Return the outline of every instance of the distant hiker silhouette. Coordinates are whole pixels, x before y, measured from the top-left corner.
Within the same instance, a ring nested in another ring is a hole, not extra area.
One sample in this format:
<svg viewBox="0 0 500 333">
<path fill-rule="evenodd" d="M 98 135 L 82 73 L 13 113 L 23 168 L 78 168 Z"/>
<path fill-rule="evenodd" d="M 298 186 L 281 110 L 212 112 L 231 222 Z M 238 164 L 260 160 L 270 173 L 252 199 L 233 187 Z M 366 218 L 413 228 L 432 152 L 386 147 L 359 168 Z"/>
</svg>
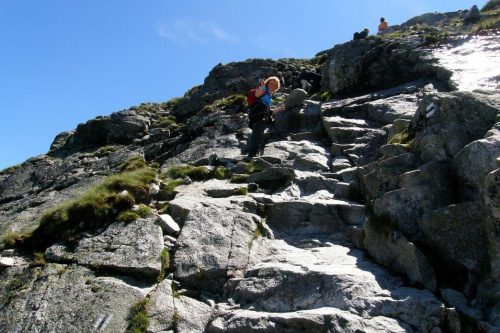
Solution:
<svg viewBox="0 0 500 333">
<path fill-rule="evenodd" d="M 314 94 L 315 92 L 320 91 L 321 88 L 320 83 L 322 79 L 322 75 L 314 71 L 311 71 L 303 69 L 299 75 L 298 79 L 299 79 L 301 87 L 304 90 L 310 95 Z"/>
<path fill-rule="evenodd" d="M 355 32 L 353 38 L 353 40 L 365 39 L 368 35 L 369 34 L 369 30 L 368 28 L 364 28 L 363 31 L 359 32 Z"/>
<path fill-rule="evenodd" d="M 380 20 L 381 23 L 379 24 L 378 28 L 378 32 L 380 32 L 387 28 L 388 27 L 388 23 L 386 21 L 384 17 L 383 16 Z"/>
</svg>

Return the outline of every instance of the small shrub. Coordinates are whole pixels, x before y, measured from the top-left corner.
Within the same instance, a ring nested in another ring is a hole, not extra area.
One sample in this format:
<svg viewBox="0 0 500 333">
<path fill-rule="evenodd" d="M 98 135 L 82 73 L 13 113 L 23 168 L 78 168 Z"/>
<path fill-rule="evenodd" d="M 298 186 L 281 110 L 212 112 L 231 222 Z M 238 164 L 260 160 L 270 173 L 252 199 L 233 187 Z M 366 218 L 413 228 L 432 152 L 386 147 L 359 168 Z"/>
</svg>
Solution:
<svg viewBox="0 0 500 333">
<path fill-rule="evenodd" d="M 248 190 L 247 187 L 240 187 L 235 190 L 235 191 L 237 195 L 246 195 L 248 194 Z"/>
<path fill-rule="evenodd" d="M 160 166 L 161 165 L 157 162 L 151 162 L 150 165 L 151 168 L 158 169 Z"/>
<path fill-rule="evenodd" d="M 232 172 L 228 169 L 224 167 L 217 167 L 212 171 L 213 177 L 220 180 L 229 178 L 230 177 L 231 177 Z"/>
<path fill-rule="evenodd" d="M 181 165 L 173 165 L 168 168 L 165 174 L 165 176 L 166 176 L 172 179 L 175 179 L 184 177 L 186 173 L 186 168 L 188 167 Z"/>
<path fill-rule="evenodd" d="M 253 160 L 247 164 L 249 173 L 254 173 L 261 172 L 262 170 L 262 168 Z"/>
<path fill-rule="evenodd" d="M 121 222 L 125 222 L 127 223 L 132 222 L 140 218 L 140 215 L 135 211 L 130 210 L 128 211 L 122 212 L 118 215 L 117 220 L 117 221 Z"/>
<path fill-rule="evenodd" d="M 166 128 L 172 125 L 176 125 L 177 124 L 176 121 L 168 118 L 164 118 L 154 123 L 152 127 L 165 128 Z"/>
<path fill-rule="evenodd" d="M 437 35 L 433 34 L 428 34 L 430 35 L 424 35 L 424 40 L 429 43 L 435 43 L 439 40 L 438 39 Z"/>
<path fill-rule="evenodd" d="M 94 156 L 100 157 L 102 156 L 109 155 L 109 154 L 118 150 L 121 149 L 121 146 L 104 146 L 103 148 L 102 146 L 99 150 L 92 154 Z"/>
<path fill-rule="evenodd" d="M 146 168 L 148 167 L 143 157 L 141 156 L 135 156 L 130 158 L 125 162 L 118 166 L 121 171 L 132 171 Z"/>
<path fill-rule="evenodd" d="M 44 266 L 47 264 L 46 262 L 44 253 L 39 252 L 35 252 L 33 261 L 30 264 L 30 266 Z"/>
<path fill-rule="evenodd" d="M 200 167 L 194 167 L 188 171 L 187 176 L 194 180 L 206 180 L 210 178 L 210 171 L 206 168 L 202 166 L 198 166 Z"/>
<path fill-rule="evenodd" d="M 138 208 L 137 213 L 138 213 L 140 217 L 145 218 L 150 212 L 151 214 L 151 208 L 143 204 L 140 204 Z"/>
<path fill-rule="evenodd" d="M 249 175 L 247 174 L 235 174 L 237 175 L 233 175 L 230 180 L 231 183 L 238 183 L 236 184 L 242 183 L 246 183 L 248 179 Z"/>
<path fill-rule="evenodd" d="M 180 185 L 184 184 L 184 181 L 181 179 L 175 179 L 177 180 L 173 180 L 169 181 L 161 187 L 159 192 L 157 195 L 157 199 L 160 200 L 172 200 L 175 196 L 175 188 Z"/>
<path fill-rule="evenodd" d="M 113 197 L 113 204 L 116 209 L 120 211 L 124 211 L 130 209 L 135 204 L 135 200 L 133 196 L 129 193 L 128 192 L 125 194 L 118 194 L 114 196 Z"/>
<path fill-rule="evenodd" d="M 196 167 L 189 165 L 176 165 L 170 167 L 166 172 L 166 174 L 169 178 L 174 179 L 185 178 L 183 177 L 187 176 L 194 180 L 205 180 L 210 178 L 210 171 L 206 168 L 202 166 Z"/>
<path fill-rule="evenodd" d="M 257 207 L 257 214 L 260 216 L 265 216 L 266 212 L 266 206 L 263 204 L 258 204 Z"/>
</svg>

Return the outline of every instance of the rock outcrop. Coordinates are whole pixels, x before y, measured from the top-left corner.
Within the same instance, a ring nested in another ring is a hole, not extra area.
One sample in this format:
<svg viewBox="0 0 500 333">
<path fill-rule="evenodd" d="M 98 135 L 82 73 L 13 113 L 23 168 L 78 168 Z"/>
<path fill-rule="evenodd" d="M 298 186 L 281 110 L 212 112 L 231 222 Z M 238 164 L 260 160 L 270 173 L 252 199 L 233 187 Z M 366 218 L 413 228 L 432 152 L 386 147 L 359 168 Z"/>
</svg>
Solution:
<svg viewBox="0 0 500 333">
<path fill-rule="evenodd" d="M 482 18 L 476 8 L 463 17 L 456 13 L 422 15 L 391 29 L 408 34 L 401 38 L 393 35 L 343 43 L 310 59 L 253 60 L 216 66 L 200 86 L 169 102 L 146 104 L 94 119 L 56 137 L 48 154 L 29 159 L 19 167 L 0 171 L 0 227 L 2 254 L 0 261 L 0 330 L 7 332 L 186 332 L 499 332 L 500 328 L 500 215 L 499 211 L 500 165 L 500 90 L 490 88 L 492 82 L 498 83 L 498 73 L 481 73 L 486 83 L 472 90 L 464 66 L 458 72 L 448 57 L 450 50 L 465 57 L 473 50 L 487 54 L 500 46 L 498 34 L 467 36 L 457 34 L 433 41 L 412 26 L 420 22 L 436 30 L 452 19 L 471 25 Z M 276 115 L 273 126 L 267 129 L 264 155 L 251 159 L 244 152 L 251 132 L 245 112 L 245 94 L 262 77 L 277 75 L 282 81 L 282 90 L 275 95 L 288 109 Z M 321 94 L 309 96 L 301 89 L 294 90 L 294 78 L 302 67 L 320 67 L 324 77 Z"/>
</svg>

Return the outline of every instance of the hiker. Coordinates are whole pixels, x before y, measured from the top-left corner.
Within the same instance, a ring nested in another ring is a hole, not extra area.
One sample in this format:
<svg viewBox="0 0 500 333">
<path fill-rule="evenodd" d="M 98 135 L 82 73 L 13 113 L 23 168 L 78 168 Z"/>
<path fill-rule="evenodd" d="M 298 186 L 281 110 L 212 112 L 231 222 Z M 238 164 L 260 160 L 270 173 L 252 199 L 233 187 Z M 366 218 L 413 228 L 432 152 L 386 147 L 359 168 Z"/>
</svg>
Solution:
<svg viewBox="0 0 500 333">
<path fill-rule="evenodd" d="M 318 69 L 316 72 L 303 69 L 299 75 L 299 79 L 302 89 L 306 91 L 310 96 L 321 89 L 320 84 L 320 83 L 322 79 L 322 75 L 318 73 Z"/>
<path fill-rule="evenodd" d="M 247 99 L 249 111 L 250 124 L 249 125 L 252 129 L 252 133 L 248 145 L 249 157 L 254 157 L 259 155 L 259 150 L 263 151 L 264 144 L 263 137 L 266 124 L 271 115 L 284 110 L 285 106 L 283 105 L 277 108 L 271 109 L 271 105 L 273 105 L 271 96 L 280 89 L 280 82 L 278 78 L 273 76 L 261 81 L 261 83 L 259 87 L 250 91 Z"/>
<path fill-rule="evenodd" d="M 364 39 L 368 36 L 369 32 L 369 30 L 368 28 L 364 28 L 363 31 L 359 32 L 356 32 L 355 31 L 353 40 Z"/>
<path fill-rule="evenodd" d="M 386 21 L 384 17 L 383 16 L 380 20 L 381 23 L 380 24 L 378 27 L 378 32 L 381 32 L 388 27 L 388 23 Z"/>
</svg>

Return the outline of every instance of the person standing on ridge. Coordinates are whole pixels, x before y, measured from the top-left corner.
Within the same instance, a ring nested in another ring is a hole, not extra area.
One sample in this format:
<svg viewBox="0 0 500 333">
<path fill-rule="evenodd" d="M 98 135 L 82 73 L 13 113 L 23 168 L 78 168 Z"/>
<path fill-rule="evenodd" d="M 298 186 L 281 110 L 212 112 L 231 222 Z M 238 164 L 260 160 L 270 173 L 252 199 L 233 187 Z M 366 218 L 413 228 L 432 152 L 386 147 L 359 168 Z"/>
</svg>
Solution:
<svg viewBox="0 0 500 333">
<path fill-rule="evenodd" d="M 264 145 L 263 136 L 267 121 L 271 113 L 273 114 L 285 110 L 285 105 L 272 109 L 270 108 L 273 104 L 271 96 L 280 89 L 280 80 L 276 77 L 273 76 L 261 81 L 260 87 L 251 90 L 247 99 L 249 110 L 250 126 L 252 129 L 252 133 L 249 141 L 248 148 L 249 152 L 248 156 L 253 157 L 258 156 L 259 150 L 263 150 Z"/>
<path fill-rule="evenodd" d="M 381 23 L 380 24 L 378 27 L 378 32 L 380 32 L 387 28 L 388 27 L 388 23 L 386 21 L 384 17 L 383 16 L 380 20 Z"/>
</svg>

